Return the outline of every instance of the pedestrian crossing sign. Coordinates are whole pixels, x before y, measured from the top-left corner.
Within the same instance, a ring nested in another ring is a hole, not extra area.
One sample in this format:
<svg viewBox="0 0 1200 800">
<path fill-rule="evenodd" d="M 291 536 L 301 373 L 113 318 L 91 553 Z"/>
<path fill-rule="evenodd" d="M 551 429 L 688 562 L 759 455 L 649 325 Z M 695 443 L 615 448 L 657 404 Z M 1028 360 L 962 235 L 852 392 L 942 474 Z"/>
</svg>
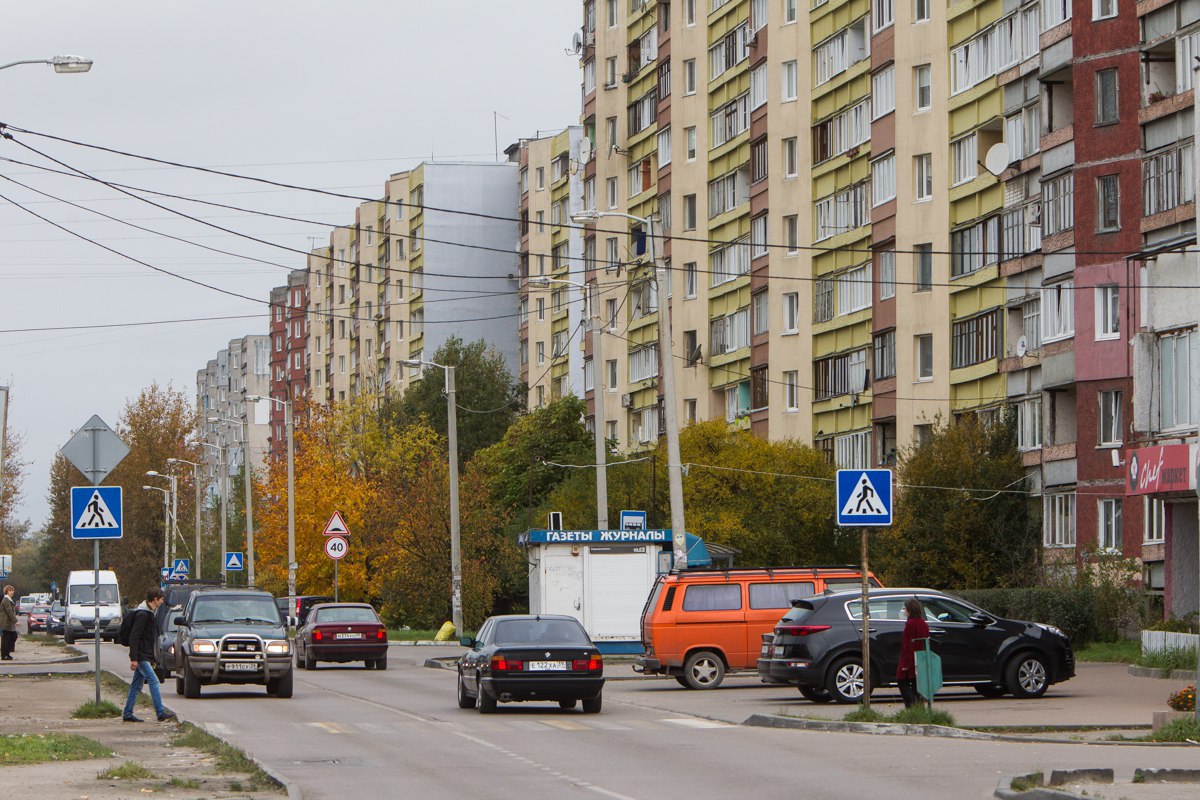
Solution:
<svg viewBox="0 0 1200 800">
<path fill-rule="evenodd" d="M 845 469 L 837 471 L 837 525 L 842 526 L 890 526 L 893 522 L 893 492 L 892 471 L 887 469 Z"/>
<path fill-rule="evenodd" d="M 122 486 L 85 486 L 71 488 L 71 511 L 72 529 L 71 534 L 73 539 L 117 539 L 122 537 Z"/>
</svg>

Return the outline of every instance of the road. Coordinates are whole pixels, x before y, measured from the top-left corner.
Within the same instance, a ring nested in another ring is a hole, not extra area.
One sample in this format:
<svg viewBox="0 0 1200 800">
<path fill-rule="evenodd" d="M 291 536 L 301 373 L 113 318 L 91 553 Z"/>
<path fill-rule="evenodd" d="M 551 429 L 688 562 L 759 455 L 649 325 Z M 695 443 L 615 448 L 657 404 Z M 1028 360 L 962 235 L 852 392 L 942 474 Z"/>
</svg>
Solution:
<svg viewBox="0 0 1200 800">
<path fill-rule="evenodd" d="M 483 792 L 525 797 L 564 797 L 660 800 L 754 795 L 758 798 L 812 797 L 827 800 L 855 800 L 867 796 L 955 800 L 990 797 L 1000 777 L 1040 769 L 1109 766 L 1128 777 L 1135 767 L 1193 767 L 1194 749 L 980 741 L 781 730 L 738 725 L 749 713 L 830 709 L 793 701 L 791 689 L 759 686 L 752 678 L 734 678 L 728 688 L 703 693 L 681 690 L 672 681 L 612 680 L 606 685 L 604 712 L 595 716 L 546 706 L 508 705 L 491 717 L 455 706 L 455 673 L 423 666 L 428 657 L 453 653 L 455 648 L 393 647 L 386 673 L 326 664 L 315 672 L 297 671 L 294 699 L 269 698 L 260 687 L 207 687 L 198 701 L 176 696 L 172 680 L 165 687 L 165 700 L 187 720 L 204 724 L 299 785 L 309 800 L 340 800 L 389 796 L 452 797 Z M 115 645 L 102 647 L 105 665 L 127 671 L 126 655 Z M 965 694 L 959 704 L 1001 710 L 996 700 L 968 700 Z M 612 674 L 627 675 L 628 666 L 613 665 Z M 1016 706 L 1036 710 L 1042 700 Z"/>
</svg>

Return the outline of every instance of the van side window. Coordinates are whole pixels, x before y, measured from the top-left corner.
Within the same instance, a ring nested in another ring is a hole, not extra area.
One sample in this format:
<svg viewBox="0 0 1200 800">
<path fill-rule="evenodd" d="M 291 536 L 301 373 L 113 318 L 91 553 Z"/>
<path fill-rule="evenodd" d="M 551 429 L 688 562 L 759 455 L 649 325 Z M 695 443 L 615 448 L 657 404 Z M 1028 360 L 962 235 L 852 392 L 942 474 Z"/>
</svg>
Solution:
<svg viewBox="0 0 1200 800">
<path fill-rule="evenodd" d="M 740 584 L 728 584 L 726 585 L 695 585 L 687 587 L 683 603 L 683 610 L 692 611 L 739 610 L 742 606 Z"/>
<path fill-rule="evenodd" d="M 749 603 L 751 609 L 759 609 L 790 608 L 792 600 L 811 596 L 815 594 L 815 585 L 811 582 L 773 582 L 769 583 L 755 583 L 749 584 Z"/>
<path fill-rule="evenodd" d="M 670 611 L 673 607 L 673 603 L 677 588 L 674 584 L 667 588 L 666 594 L 662 608 L 663 611 Z"/>
</svg>

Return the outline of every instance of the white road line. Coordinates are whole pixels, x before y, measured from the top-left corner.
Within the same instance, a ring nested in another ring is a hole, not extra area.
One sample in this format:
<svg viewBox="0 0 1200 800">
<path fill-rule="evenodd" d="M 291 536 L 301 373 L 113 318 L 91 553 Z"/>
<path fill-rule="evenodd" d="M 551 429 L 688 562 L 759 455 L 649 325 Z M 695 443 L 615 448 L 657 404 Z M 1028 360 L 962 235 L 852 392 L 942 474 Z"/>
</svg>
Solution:
<svg viewBox="0 0 1200 800">
<path fill-rule="evenodd" d="M 709 729 L 736 728 L 737 726 L 726 722 L 701 718 L 666 718 L 658 721 L 668 724 L 697 729 Z"/>
</svg>

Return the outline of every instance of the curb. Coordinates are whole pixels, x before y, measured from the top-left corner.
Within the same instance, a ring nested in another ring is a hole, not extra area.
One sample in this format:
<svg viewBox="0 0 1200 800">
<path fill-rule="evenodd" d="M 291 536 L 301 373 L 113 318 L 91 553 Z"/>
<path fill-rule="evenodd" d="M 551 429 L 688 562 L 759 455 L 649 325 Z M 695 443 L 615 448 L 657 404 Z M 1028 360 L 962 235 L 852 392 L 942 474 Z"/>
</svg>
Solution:
<svg viewBox="0 0 1200 800">
<path fill-rule="evenodd" d="M 957 728 L 933 725 L 854 722 L 806 719 L 773 715 L 753 714 L 741 724 L 756 727 L 789 728 L 834 732 L 863 733 L 881 735 L 901 735 L 983 740 L 1003 740 L 1007 738 L 995 735 Z"/>
<path fill-rule="evenodd" d="M 74 654 L 59 658 L 38 660 L 34 661 L 30 660 L 14 660 L 13 666 L 38 666 L 58 664 L 83 663 L 88 661 L 89 657 L 81 651 L 72 646 L 65 646 L 67 651 Z"/>
<path fill-rule="evenodd" d="M 1088 795 L 1050 788 L 1054 785 L 1083 781 L 1104 785 L 1115 786 L 1112 769 L 1075 769 L 1071 770 L 1054 770 L 1050 773 L 1049 786 L 1038 786 L 1025 790 L 1016 790 L 1012 788 L 1013 781 L 1031 782 L 1044 779 L 1040 772 L 1002 778 L 994 792 L 994 796 L 1000 800 L 1087 800 Z M 1134 770 L 1133 783 L 1141 785 L 1155 783 L 1200 783 L 1200 769 L 1146 769 L 1138 768 Z"/>
<path fill-rule="evenodd" d="M 1139 677 L 1179 680 L 1194 681 L 1196 677 L 1196 671 L 1179 669 L 1173 670 L 1169 670 L 1139 666 L 1135 665 L 1129 665 L 1127 671 L 1130 676 Z"/>
</svg>

